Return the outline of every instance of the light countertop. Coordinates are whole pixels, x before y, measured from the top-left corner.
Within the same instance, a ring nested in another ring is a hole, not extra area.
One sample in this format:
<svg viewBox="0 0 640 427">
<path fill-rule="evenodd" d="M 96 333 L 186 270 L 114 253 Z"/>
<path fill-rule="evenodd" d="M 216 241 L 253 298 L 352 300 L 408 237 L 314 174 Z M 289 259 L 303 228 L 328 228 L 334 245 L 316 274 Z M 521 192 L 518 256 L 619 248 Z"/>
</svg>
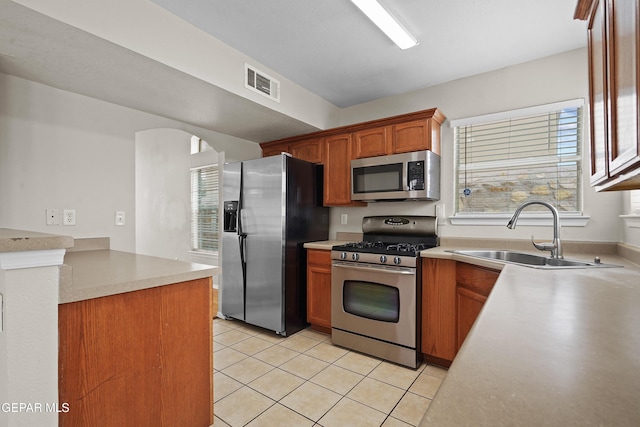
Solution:
<svg viewBox="0 0 640 427">
<path fill-rule="evenodd" d="M 59 304 L 84 300 L 160 286 L 217 275 L 219 271 L 218 267 L 118 251 L 105 249 L 71 252 L 66 253 L 61 271 Z"/>
<path fill-rule="evenodd" d="M 441 247 L 420 253 L 424 257 L 448 258 L 503 269 L 479 316 L 422 421 L 421 426 L 557 426 L 630 426 L 640 425 L 640 287 L 640 267 L 615 254 L 599 254 L 603 262 L 624 265 L 624 268 L 607 268 L 544 270 L 510 264 L 479 260 L 446 252 L 463 247 Z M 592 254 L 564 252 L 566 258 L 592 260 Z"/>
<path fill-rule="evenodd" d="M 308 242 L 303 245 L 304 248 L 308 249 L 331 250 L 333 246 L 347 244 L 349 241 L 344 240 L 328 240 L 326 241 Z"/>
<path fill-rule="evenodd" d="M 73 246 L 74 242 L 71 236 L 56 235 L 31 231 L 0 228 L 0 252 L 16 252 L 42 250 L 65 249 Z"/>
</svg>

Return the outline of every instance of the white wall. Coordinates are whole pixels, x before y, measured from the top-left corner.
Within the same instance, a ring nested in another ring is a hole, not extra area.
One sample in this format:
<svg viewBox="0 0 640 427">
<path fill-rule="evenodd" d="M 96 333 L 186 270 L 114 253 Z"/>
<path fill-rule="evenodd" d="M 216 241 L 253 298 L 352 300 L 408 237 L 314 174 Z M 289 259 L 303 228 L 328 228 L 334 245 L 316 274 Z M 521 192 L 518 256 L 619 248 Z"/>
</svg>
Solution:
<svg viewBox="0 0 640 427">
<path fill-rule="evenodd" d="M 453 152 L 453 130 L 448 126 L 450 120 L 578 98 L 588 99 L 587 60 L 587 49 L 579 49 L 562 54 L 454 81 L 405 94 L 374 101 L 345 109 L 341 113 L 341 124 L 353 123 L 435 107 L 441 109 L 448 119 L 442 127 L 442 182 L 440 203 L 445 204 L 447 216 L 452 215 L 454 207 Z M 562 239 L 586 241 L 619 241 L 622 237 L 622 225 L 618 216 L 622 210 L 621 193 L 596 193 L 589 187 L 588 138 L 588 114 L 585 109 L 584 144 L 583 157 L 584 213 L 591 217 L 586 227 L 563 227 Z M 333 208 L 331 215 L 331 235 L 335 236 L 336 231 L 360 231 L 362 216 L 371 215 L 402 214 L 435 215 L 435 202 L 402 202 L 397 204 L 389 203 L 369 204 L 367 208 Z M 539 241 L 551 236 L 550 230 L 534 227 L 520 226 L 512 231 L 503 226 L 453 226 L 448 222 L 438 230 L 441 236 L 510 238 L 527 239 L 534 233 Z M 349 214 L 349 222 L 346 226 L 340 225 L 340 216 L 343 212 Z"/>
<path fill-rule="evenodd" d="M 257 144 L 237 138 L 68 92 L 0 73 L 0 227 L 21 229 L 68 235 L 75 237 L 110 237 L 112 249 L 135 252 L 135 194 L 134 189 L 135 147 L 135 133 L 141 130 L 159 128 L 173 128 L 197 135 L 209 142 L 217 151 L 225 151 L 228 161 L 259 157 L 261 152 Z M 76 226 L 46 226 L 45 213 L 46 208 L 76 209 Z M 115 226 L 114 220 L 115 211 L 126 211 L 126 226 Z"/>
<path fill-rule="evenodd" d="M 137 132 L 135 146 L 136 227 L 136 253 L 175 259 L 185 260 L 190 247 L 190 148 L 191 134 L 177 129 L 155 129 Z"/>
<path fill-rule="evenodd" d="M 4 297 L 3 329 L 0 333 L 0 405 L 16 403 L 17 407 L 4 407 L 0 411 L 0 427 L 58 426 L 58 415 L 55 409 L 47 411 L 47 405 L 51 406 L 58 403 L 58 342 L 57 328 L 58 320 L 59 267 L 55 266 L 0 270 L 0 292 Z M 20 410 L 20 404 L 32 406 L 25 406 Z"/>
</svg>

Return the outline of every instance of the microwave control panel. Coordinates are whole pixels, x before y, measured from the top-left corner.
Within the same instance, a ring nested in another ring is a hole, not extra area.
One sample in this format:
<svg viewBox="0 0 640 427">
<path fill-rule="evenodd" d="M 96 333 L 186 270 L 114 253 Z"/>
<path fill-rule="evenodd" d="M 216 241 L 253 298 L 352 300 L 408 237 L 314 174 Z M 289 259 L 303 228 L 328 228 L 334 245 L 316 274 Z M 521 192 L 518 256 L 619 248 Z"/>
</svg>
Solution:
<svg viewBox="0 0 640 427">
<path fill-rule="evenodd" d="M 408 190 L 425 190 L 425 161 L 412 161 L 408 162 L 407 173 L 407 180 Z"/>
</svg>

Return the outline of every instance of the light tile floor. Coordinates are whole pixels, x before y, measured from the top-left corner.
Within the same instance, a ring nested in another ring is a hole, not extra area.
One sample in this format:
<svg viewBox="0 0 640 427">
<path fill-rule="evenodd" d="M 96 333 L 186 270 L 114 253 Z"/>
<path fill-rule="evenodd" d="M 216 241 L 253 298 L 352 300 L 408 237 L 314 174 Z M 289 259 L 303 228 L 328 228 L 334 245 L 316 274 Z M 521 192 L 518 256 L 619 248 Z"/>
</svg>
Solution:
<svg viewBox="0 0 640 427">
<path fill-rule="evenodd" d="M 214 319 L 214 399 L 215 427 L 235 426 L 341 426 L 417 426 L 447 372 L 439 367 L 422 364 L 417 371 L 353 351 L 332 345 L 329 335 L 306 329 L 286 338 L 277 335 L 273 332 L 251 326 L 239 321 Z"/>
</svg>

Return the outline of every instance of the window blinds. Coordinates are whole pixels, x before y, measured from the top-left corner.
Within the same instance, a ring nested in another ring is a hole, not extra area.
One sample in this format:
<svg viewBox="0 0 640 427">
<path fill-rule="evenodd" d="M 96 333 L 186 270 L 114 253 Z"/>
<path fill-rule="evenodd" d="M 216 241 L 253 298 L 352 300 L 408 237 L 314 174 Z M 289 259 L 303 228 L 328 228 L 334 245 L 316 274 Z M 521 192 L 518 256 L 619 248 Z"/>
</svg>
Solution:
<svg viewBox="0 0 640 427">
<path fill-rule="evenodd" d="M 500 118 L 494 121 L 470 120 L 455 127 L 456 185 L 456 213 L 511 213 L 523 202 L 529 200 L 539 200 L 551 203 L 561 212 L 581 212 L 581 152 L 582 106 L 563 106 L 559 109 L 531 114 Z"/>
<path fill-rule="evenodd" d="M 192 207 L 191 222 L 191 242 L 192 250 L 197 251 L 218 252 L 219 226 L 218 216 L 219 206 L 219 172 L 217 166 L 216 165 L 191 170 L 191 203 Z"/>
</svg>

